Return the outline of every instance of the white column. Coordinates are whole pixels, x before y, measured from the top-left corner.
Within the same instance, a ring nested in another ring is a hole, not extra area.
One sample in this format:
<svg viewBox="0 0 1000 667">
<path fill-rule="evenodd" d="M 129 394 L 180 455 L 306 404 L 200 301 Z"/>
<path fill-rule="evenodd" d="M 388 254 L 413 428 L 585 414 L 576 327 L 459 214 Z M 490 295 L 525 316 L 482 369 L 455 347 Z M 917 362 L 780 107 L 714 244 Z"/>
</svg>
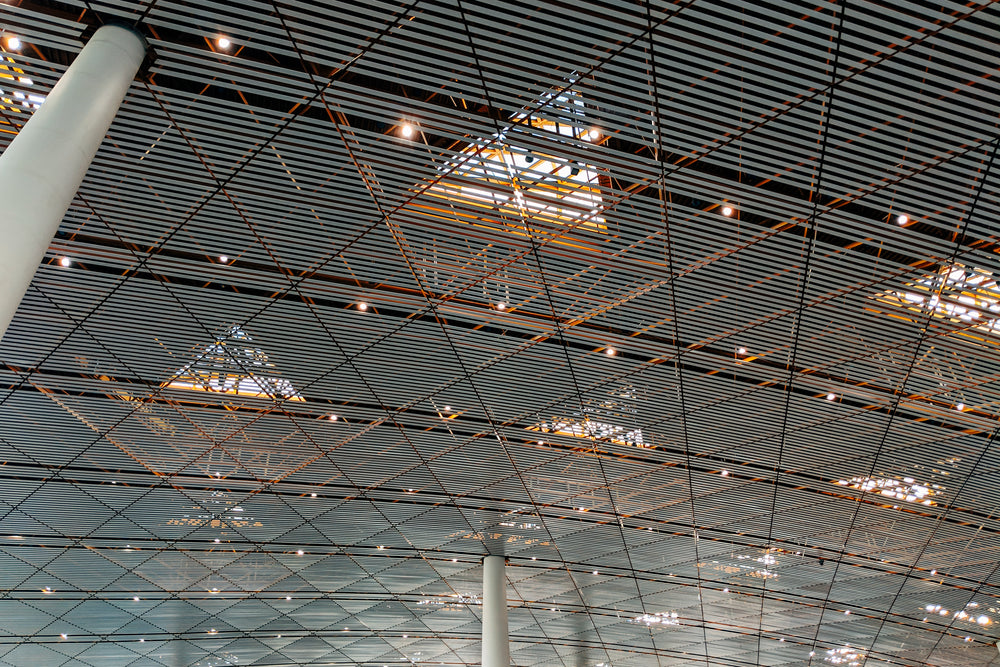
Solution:
<svg viewBox="0 0 1000 667">
<path fill-rule="evenodd" d="M 482 667 L 506 667 L 510 665 L 505 568 L 505 558 L 501 556 L 488 556 L 484 559 L 483 590 L 482 655 Z"/>
<path fill-rule="evenodd" d="M 0 334 L 2 338 L 118 109 L 145 56 L 146 43 L 140 34 L 126 27 L 104 26 L 97 31 L 0 157 Z"/>
</svg>

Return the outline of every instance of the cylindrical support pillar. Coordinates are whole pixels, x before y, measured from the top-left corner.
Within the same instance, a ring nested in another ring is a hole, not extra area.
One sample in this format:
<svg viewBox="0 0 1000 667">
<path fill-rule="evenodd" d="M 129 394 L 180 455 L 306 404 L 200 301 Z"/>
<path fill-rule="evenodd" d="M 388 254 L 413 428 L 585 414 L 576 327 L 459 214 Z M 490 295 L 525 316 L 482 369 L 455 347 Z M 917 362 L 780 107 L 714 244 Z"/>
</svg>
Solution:
<svg viewBox="0 0 1000 667">
<path fill-rule="evenodd" d="M 505 558 L 501 556 L 488 556 L 484 559 L 483 590 L 482 651 L 482 667 L 510 667 L 505 567 Z"/>
<path fill-rule="evenodd" d="M 145 56 L 146 44 L 142 36 L 130 28 L 108 25 L 98 29 L 35 112 L 0 157 L 0 198 L 4 211 L 0 218 L 0 339 L 5 332 L 12 318 L 87 171 Z"/>
</svg>

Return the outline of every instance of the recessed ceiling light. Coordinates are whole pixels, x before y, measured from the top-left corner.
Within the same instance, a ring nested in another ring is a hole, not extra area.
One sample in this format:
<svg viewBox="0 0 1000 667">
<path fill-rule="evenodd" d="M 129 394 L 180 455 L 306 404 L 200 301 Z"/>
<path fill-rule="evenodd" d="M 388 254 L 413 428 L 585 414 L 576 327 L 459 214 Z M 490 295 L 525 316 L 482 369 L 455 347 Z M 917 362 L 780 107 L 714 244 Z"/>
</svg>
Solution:
<svg viewBox="0 0 1000 667">
<path fill-rule="evenodd" d="M 505 310 L 507 306 L 505 302 L 500 302 L 496 305 L 496 309 L 501 311 Z"/>
<path fill-rule="evenodd" d="M 721 210 L 722 215 L 726 217 L 730 217 L 733 215 L 734 211 L 733 207 L 728 206 L 724 206 Z"/>
<path fill-rule="evenodd" d="M 219 49 L 229 49 L 232 44 L 230 39 L 225 36 L 220 36 L 217 40 L 217 45 Z"/>
<path fill-rule="evenodd" d="M 404 123 L 400 129 L 401 135 L 405 138 L 410 138 L 413 136 L 414 132 L 413 126 L 408 123 Z"/>
<path fill-rule="evenodd" d="M 965 407 L 964 403 L 957 403 L 955 407 L 956 410 L 962 412 L 960 411 L 964 411 Z"/>
<path fill-rule="evenodd" d="M 225 255 L 220 255 L 218 258 L 219 262 L 225 264 L 229 261 L 229 258 Z"/>
<path fill-rule="evenodd" d="M 616 355 L 616 351 L 613 347 L 610 347 L 606 348 L 605 352 L 607 356 L 614 356 Z"/>
<path fill-rule="evenodd" d="M 62 267 L 67 267 L 71 266 L 72 262 L 68 257 L 64 256 L 60 258 L 59 262 Z"/>
<path fill-rule="evenodd" d="M 329 417 L 329 420 L 332 421 L 337 421 L 338 417 L 337 415 L 333 414 L 332 413 Z"/>
<path fill-rule="evenodd" d="M 304 555 L 304 550 L 300 550 L 302 549 L 296 551 L 297 555 L 301 556 Z"/>
<path fill-rule="evenodd" d="M 744 347 L 740 347 L 736 350 L 738 354 L 743 355 L 747 354 L 747 349 Z"/>
<path fill-rule="evenodd" d="M 904 225 L 908 223 L 909 222 L 909 218 L 906 214 L 901 214 L 896 217 L 896 222 L 900 225 Z"/>
<path fill-rule="evenodd" d="M 316 493 L 312 493 L 310 494 L 312 498 L 316 498 L 317 496 L 317 494 Z"/>
<path fill-rule="evenodd" d="M 22 44 L 19 38 L 12 35 L 7 38 L 6 43 L 8 49 L 12 50 L 16 50 L 20 49 Z"/>
<path fill-rule="evenodd" d="M 137 602 L 141 600 L 140 599 L 139 596 L 134 596 L 132 600 Z"/>
<path fill-rule="evenodd" d="M 592 129 L 588 132 L 588 136 L 591 141 L 597 141 L 601 136 L 601 132 L 597 129 Z"/>
<path fill-rule="evenodd" d="M 67 639 L 68 637 L 67 633 L 60 633 L 60 637 L 63 639 Z"/>
<path fill-rule="evenodd" d="M 831 401 L 835 400 L 837 398 L 836 394 L 835 394 L 831 392 L 827 394 L 826 398 Z"/>
</svg>

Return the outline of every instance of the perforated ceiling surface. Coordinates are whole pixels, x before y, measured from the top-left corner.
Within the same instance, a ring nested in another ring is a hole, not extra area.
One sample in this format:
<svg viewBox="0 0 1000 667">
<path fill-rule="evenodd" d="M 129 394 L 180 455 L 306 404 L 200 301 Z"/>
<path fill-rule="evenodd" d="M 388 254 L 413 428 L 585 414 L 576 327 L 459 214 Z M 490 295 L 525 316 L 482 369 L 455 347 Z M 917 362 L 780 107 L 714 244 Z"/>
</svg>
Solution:
<svg viewBox="0 0 1000 667">
<path fill-rule="evenodd" d="M 508 556 L 512 664 L 522 667 L 824 665 L 983 666 L 998 660 L 1000 529 L 996 431 L 1000 408 L 997 119 L 998 7 L 992 2 L 517 2 L 225 2 L 157 0 L 79 3 L 8 1 L 0 9 L 7 51 L 0 80 L 0 143 L 6 145 L 100 22 L 138 23 L 152 49 L 0 348 L 0 664 L 20 666 L 453 665 L 478 663 L 482 556 Z"/>
</svg>

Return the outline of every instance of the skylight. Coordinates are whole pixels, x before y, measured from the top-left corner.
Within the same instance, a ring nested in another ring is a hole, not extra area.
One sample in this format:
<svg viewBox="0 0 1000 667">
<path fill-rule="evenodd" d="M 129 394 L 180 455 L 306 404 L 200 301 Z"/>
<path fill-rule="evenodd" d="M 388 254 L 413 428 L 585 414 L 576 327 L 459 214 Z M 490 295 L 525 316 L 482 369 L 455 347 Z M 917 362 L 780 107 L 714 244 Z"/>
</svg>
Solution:
<svg viewBox="0 0 1000 667">
<path fill-rule="evenodd" d="M 10 121 L 3 118 L 4 113 L 16 113 L 28 112 L 38 109 L 45 100 L 47 96 L 31 92 L 34 82 L 21 68 L 17 66 L 14 59 L 9 54 L 0 55 L 0 125 L 9 125 Z M 0 128 L 0 131 L 17 132 L 14 130 Z"/>
<path fill-rule="evenodd" d="M 934 317 L 965 325 L 977 331 L 995 335 L 1000 333 L 1000 289 L 992 272 L 987 270 L 954 263 L 907 284 L 905 289 L 887 291 L 877 297 L 880 301 L 921 313 L 930 311 Z"/>
<path fill-rule="evenodd" d="M 473 224 L 495 223 L 496 214 L 512 232 L 522 231 L 530 223 L 531 233 L 550 233 L 560 225 L 600 232 L 607 228 L 601 214 L 604 205 L 601 193 L 601 171 L 596 167 L 561 155 L 538 152 L 524 145 L 534 138 L 542 139 L 546 145 L 589 142 L 600 136 L 587 123 L 583 99 L 574 90 L 560 93 L 549 93 L 539 100 L 545 107 L 531 114 L 519 113 L 511 116 L 512 123 L 488 139 L 479 138 L 447 161 L 441 170 L 450 174 L 429 189 L 429 195 L 464 205 L 460 213 L 452 209 L 448 211 Z M 574 152 L 581 153 L 578 145 Z"/>
<path fill-rule="evenodd" d="M 908 477 L 897 478 L 885 477 L 864 477 L 854 477 L 848 480 L 839 480 L 837 484 L 870 493 L 874 493 L 896 500 L 927 505 L 934 505 L 932 498 L 944 491 L 944 487 L 936 484 L 926 484 L 917 482 L 914 478 Z"/>
<path fill-rule="evenodd" d="M 637 411 L 635 404 L 638 390 L 633 385 L 623 385 L 613 390 L 603 400 L 589 399 L 585 400 L 582 412 L 574 412 L 569 415 L 554 416 L 551 421 L 542 421 L 526 428 L 530 431 L 563 435 L 585 439 L 598 439 L 616 444 L 643 448 L 647 446 L 641 429 L 635 427 Z"/>
<path fill-rule="evenodd" d="M 259 347 L 252 346 L 253 338 L 239 327 L 235 326 L 228 330 L 226 336 L 211 345 L 192 362 L 180 369 L 166 386 L 175 389 L 184 389 L 260 398 L 281 398 L 292 401 L 305 401 L 290 381 L 279 377 L 268 357 Z"/>
<path fill-rule="evenodd" d="M 635 623 L 642 624 L 648 627 L 656 625 L 665 626 L 675 626 L 680 624 L 677 612 L 659 612 L 652 614 L 644 614 L 631 619 L 630 622 Z"/>
</svg>

